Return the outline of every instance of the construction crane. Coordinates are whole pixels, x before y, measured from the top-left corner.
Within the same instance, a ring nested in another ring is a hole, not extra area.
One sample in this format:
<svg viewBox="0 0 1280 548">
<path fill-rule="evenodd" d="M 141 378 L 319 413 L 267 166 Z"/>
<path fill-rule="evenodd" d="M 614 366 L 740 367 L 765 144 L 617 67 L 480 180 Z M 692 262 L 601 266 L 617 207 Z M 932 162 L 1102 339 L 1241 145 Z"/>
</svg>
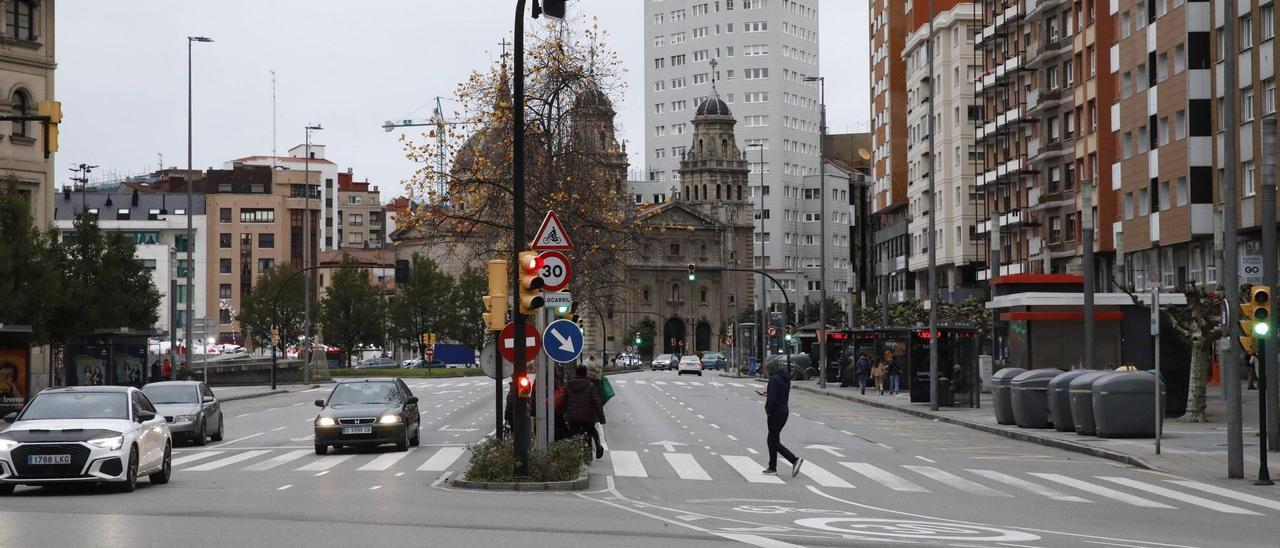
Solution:
<svg viewBox="0 0 1280 548">
<path fill-rule="evenodd" d="M 449 120 L 444 117 L 442 105 L 442 97 L 436 96 L 432 117 L 425 119 L 405 119 L 396 121 L 388 120 L 384 122 L 383 127 L 384 131 L 389 132 L 396 128 L 415 127 L 435 127 L 434 136 L 436 142 L 435 161 L 435 171 L 437 180 L 432 183 L 438 196 L 444 197 L 447 190 L 447 179 L 445 175 L 448 159 L 447 155 L 448 145 L 446 126 L 458 126 L 467 124 L 467 120 Z"/>
</svg>

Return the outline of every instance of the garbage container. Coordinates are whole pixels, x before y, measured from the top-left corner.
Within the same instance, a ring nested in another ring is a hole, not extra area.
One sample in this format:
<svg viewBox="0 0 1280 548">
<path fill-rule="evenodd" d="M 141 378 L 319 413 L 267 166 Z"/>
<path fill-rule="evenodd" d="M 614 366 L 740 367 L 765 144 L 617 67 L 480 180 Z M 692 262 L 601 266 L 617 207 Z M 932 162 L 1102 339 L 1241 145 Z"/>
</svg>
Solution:
<svg viewBox="0 0 1280 548">
<path fill-rule="evenodd" d="M 1063 373 L 1053 378 L 1048 385 L 1049 408 L 1051 419 L 1057 431 L 1066 432 L 1074 431 L 1075 426 L 1072 417 L 1069 395 L 1069 387 L 1072 380 L 1091 371 L 1079 369 Z"/>
<path fill-rule="evenodd" d="M 1155 437 L 1155 401 L 1156 383 L 1152 371 L 1126 372 L 1112 374 L 1093 382 L 1093 399 L 1092 403 L 1097 436 L 1104 438 L 1119 438 L 1124 437 L 1151 438 Z M 1164 382 L 1159 382 L 1159 389 L 1162 405 L 1166 395 Z"/>
<path fill-rule="evenodd" d="M 939 406 L 952 407 L 955 405 L 955 398 L 952 390 L 950 378 L 944 377 L 940 377 L 938 383 L 938 390 Z"/>
<path fill-rule="evenodd" d="M 1023 428 L 1048 428 L 1052 426 L 1048 405 L 1048 385 L 1051 380 L 1064 371 L 1055 368 L 1030 370 L 1014 377 L 1010 383 L 1012 408 L 1016 424 Z"/>
<path fill-rule="evenodd" d="M 1072 421 L 1077 435 L 1095 435 L 1096 429 L 1093 407 L 1093 386 L 1096 381 L 1113 373 L 1112 371 L 1089 371 L 1071 380 L 1069 384 L 1068 390 Z"/>
<path fill-rule="evenodd" d="M 1013 411 L 1010 384 L 1013 378 L 1027 371 L 1021 368 L 1003 368 L 993 374 L 991 378 L 991 383 L 993 394 L 993 405 L 998 424 L 1011 425 L 1016 423 Z"/>
</svg>

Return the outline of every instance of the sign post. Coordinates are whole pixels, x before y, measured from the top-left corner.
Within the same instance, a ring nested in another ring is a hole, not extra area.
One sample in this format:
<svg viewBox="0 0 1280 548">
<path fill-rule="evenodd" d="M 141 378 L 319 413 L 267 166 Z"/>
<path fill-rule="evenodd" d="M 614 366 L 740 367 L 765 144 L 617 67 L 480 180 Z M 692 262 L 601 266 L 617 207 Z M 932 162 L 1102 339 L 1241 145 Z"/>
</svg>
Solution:
<svg viewBox="0 0 1280 548">
<path fill-rule="evenodd" d="M 1152 287 L 1151 298 L 1151 334 L 1154 338 L 1154 379 L 1155 423 L 1155 452 L 1158 456 L 1161 452 L 1162 420 L 1161 391 L 1160 338 L 1160 289 L 1158 284 Z"/>
</svg>

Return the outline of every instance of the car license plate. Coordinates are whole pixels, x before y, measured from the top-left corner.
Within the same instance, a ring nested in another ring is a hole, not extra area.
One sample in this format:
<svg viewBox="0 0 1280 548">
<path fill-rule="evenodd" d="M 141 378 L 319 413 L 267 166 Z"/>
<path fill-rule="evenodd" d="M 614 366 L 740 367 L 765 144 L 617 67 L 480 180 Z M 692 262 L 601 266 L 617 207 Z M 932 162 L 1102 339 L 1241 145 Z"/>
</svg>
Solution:
<svg viewBox="0 0 1280 548">
<path fill-rule="evenodd" d="M 46 465 L 71 464 L 71 455 L 67 455 L 29 455 L 28 460 L 28 464 L 33 465 Z"/>
<path fill-rule="evenodd" d="M 351 427 L 344 427 L 341 432 L 345 435 L 360 434 L 372 434 L 372 426 L 353 426 Z"/>
</svg>

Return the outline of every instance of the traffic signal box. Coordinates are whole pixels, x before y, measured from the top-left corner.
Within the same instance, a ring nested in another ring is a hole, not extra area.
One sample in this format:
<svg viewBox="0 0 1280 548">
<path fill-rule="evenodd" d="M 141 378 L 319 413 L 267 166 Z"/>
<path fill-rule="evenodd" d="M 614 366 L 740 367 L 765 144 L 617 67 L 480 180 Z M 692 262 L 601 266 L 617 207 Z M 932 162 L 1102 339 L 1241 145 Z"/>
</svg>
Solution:
<svg viewBox="0 0 1280 548">
<path fill-rule="evenodd" d="M 522 398 L 530 398 L 532 395 L 532 383 L 527 375 L 522 375 L 517 377 L 516 381 L 517 397 Z"/>
<path fill-rule="evenodd" d="M 519 254 L 519 309 L 521 314 L 532 315 L 538 310 L 544 307 L 544 301 L 541 291 L 544 284 L 539 272 L 543 266 L 538 252 L 530 251 L 524 251 Z"/>
<path fill-rule="evenodd" d="M 687 269 L 687 273 L 688 281 L 692 282 L 696 280 L 696 268 L 694 264 L 688 264 Z"/>
<path fill-rule="evenodd" d="M 508 262 L 504 260 L 490 260 L 487 265 L 488 283 L 488 294 L 482 297 L 484 305 L 483 320 L 487 330 L 494 331 L 501 331 L 505 326 L 508 308 L 507 291 L 507 282 Z"/>
<path fill-rule="evenodd" d="M 1247 354 L 1254 355 L 1258 353 L 1258 340 L 1268 336 L 1270 329 L 1270 309 L 1271 291 L 1269 287 L 1256 285 L 1248 288 L 1248 294 L 1244 303 L 1239 304 L 1242 319 L 1238 321 L 1243 335 L 1239 337 L 1239 342 Z"/>
<path fill-rule="evenodd" d="M 794 331 L 794 326 L 790 325 L 786 325 L 784 329 L 784 341 L 790 341 L 793 339 Z"/>
<path fill-rule="evenodd" d="M 44 155 L 47 159 L 51 153 L 58 151 L 59 145 L 58 146 L 59 127 L 62 117 L 61 104 L 57 101 L 40 101 L 37 105 L 37 115 L 48 117 L 48 121 L 44 123 L 45 131 Z"/>
</svg>

